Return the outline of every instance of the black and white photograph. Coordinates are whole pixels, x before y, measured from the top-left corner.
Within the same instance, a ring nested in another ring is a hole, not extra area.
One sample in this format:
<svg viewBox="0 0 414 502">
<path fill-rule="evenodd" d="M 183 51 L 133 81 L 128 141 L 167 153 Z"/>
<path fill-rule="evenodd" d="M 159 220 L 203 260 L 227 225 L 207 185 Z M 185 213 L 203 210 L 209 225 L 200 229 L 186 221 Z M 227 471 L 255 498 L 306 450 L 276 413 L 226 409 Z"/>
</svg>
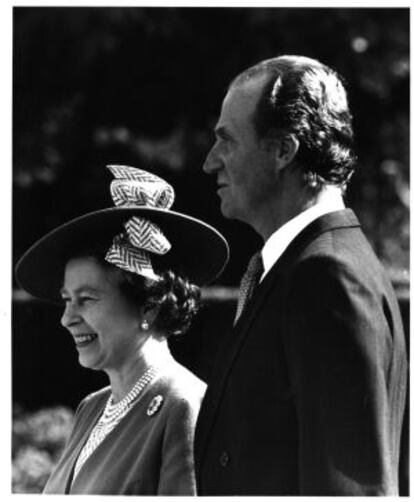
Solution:
<svg viewBox="0 0 414 502">
<path fill-rule="evenodd" d="M 410 496 L 409 412 L 410 214 L 410 13 L 408 3 L 352 5 L 223 2 L 172 4 L 16 4 L 7 6 L 10 29 L 10 143 L 3 146 L 10 151 L 10 201 L 11 249 L 10 325 L 4 329 L 11 346 L 3 351 L 10 362 L 10 427 L 3 427 L 11 449 L 8 456 L 10 479 L 3 481 L 10 494 L 189 496 Z"/>
</svg>

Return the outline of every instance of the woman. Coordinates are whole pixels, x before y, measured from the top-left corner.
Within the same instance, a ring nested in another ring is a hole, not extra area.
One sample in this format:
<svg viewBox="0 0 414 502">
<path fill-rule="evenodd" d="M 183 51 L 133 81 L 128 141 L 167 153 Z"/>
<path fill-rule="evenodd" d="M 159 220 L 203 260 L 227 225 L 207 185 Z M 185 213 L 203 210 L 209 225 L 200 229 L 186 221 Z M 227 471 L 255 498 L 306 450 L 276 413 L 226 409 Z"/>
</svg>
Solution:
<svg viewBox="0 0 414 502">
<path fill-rule="evenodd" d="M 115 177 L 111 184 L 111 194 L 116 206 L 82 216 L 54 230 L 30 248 L 16 266 L 16 275 L 21 286 L 36 297 L 51 301 L 63 300 L 65 306 L 61 322 L 73 338 L 81 366 L 107 373 L 110 385 L 86 397 L 78 407 L 71 435 L 60 459 L 45 488 L 44 493 L 97 494 L 195 495 L 192 445 L 194 428 L 205 385 L 191 373 L 173 359 L 168 349 L 167 338 L 186 330 L 197 309 L 200 286 L 220 274 L 228 258 L 228 247 L 221 235 L 205 223 L 169 209 L 174 199 L 174 189 L 163 180 L 147 172 L 127 166 L 107 166 Z"/>
</svg>

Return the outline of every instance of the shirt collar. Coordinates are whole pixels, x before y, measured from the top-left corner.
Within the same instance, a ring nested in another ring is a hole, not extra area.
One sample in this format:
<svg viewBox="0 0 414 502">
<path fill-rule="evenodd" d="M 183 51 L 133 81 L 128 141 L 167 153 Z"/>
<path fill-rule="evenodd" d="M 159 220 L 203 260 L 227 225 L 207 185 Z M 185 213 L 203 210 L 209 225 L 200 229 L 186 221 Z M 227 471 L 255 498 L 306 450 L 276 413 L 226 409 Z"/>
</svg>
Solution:
<svg viewBox="0 0 414 502">
<path fill-rule="evenodd" d="M 272 234 L 266 242 L 262 250 L 262 255 L 264 270 L 261 280 L 262 280 L 294 239 L 306 226 L 319 217 L 325 214 L 346 208 L 340 193 L 337 189 L 333 190 L 327 189 L 322 200 L 310 208 L 302 212 L 290 220 Z"/>
</svg>

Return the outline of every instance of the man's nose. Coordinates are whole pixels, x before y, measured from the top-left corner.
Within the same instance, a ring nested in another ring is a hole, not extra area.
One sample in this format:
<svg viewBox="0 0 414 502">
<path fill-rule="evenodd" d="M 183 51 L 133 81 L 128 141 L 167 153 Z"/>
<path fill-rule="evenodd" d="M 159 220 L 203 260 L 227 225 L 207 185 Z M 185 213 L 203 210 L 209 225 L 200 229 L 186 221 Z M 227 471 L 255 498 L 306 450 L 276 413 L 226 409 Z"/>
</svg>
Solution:
<svg viewBox="0 0 414 502">
<path fill-rule="evenodd" d="M 67 301 L 65 305 L 64 311 L 61 318 L 61 325 L 66 328 L 68 329 L 72 326 L 80 322 L 80 316 L 78 312 L 76 305 L 72 302 Z"/>
<path fill-rule="evenodd" d="M 207 156 L 204 162 L 203 167 L 203 171 L 207 174 L 212 174 L 218 170 L 220 169 L 221 163 L 221 162 L 218 155 L 217 154 L 216 148 L 217 147 L 213 146 Z"/>
</svg>

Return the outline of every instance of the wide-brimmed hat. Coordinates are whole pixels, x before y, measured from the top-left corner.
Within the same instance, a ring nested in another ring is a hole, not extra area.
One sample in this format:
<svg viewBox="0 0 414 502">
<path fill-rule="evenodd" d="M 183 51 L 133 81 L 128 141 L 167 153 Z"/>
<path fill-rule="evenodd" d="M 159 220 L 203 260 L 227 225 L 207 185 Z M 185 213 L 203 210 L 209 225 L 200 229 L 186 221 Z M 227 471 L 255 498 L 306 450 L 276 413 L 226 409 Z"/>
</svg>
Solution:
<svg viewBox="0 0 414 502">
<path fill-rule="evenodd" d="M 95 211 L 74 219 L 58 227 L 36 242 L 20 259 L 16 266 L 16 276 L 18 284 L 33 296 L 48 301 L 59 302 L 65 265 L 71 254 L 81 247 L 98 243 L 107 243 L 108 249 L 105 259 L 116 266 L 154 279 L 158 278 L 154 268 L 170 269 L 200 286 L 204 285 L 212 281 L 222 272 L 229 258 L 229 249 L 226 240 L 216 229 L 201 220 L 169 209 L 174 199 L 174 189 L 161 178 L 142 170 L 128 166 L 108 166 L 115 177 L 111 184 L 111 194 L 116 206 Z"/>
</svg>

